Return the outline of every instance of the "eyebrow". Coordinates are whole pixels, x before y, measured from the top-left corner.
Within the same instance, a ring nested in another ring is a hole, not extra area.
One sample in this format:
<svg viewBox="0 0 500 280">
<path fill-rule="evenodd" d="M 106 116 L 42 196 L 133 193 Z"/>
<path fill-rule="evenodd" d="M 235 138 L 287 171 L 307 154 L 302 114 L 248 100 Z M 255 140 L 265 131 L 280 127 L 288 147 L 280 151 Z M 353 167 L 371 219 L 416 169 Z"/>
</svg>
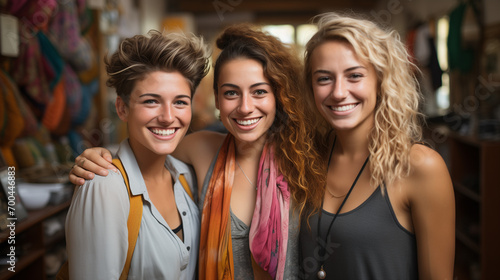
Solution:
<svg viewBox="0 0 500 280">
<path fill-rule="evenodd" d="M 256 83 L 251 85 L 250 88 L 257 87 L 263 85 L 271 86 L 270 85 L 270 84 L 266 82 L 259 82 L 261 83 Z M 225 83 L 220 86 L 221 88 L 225 86 L 236 88 L 238 88 L 239 90 L 240 87 L 234 84 L 229 83 Z"/>
<path fill-rule="evenodd" d="M 366 67 L 359 65 L 361 66 L 356 66 L 348 68 L 345 70 L 344 71 L 344 72 L 348 72 L 359 69 L 360 68 L 365 69 L 366 71 Z M 314 70 L 313 75 L 316 74 L 320 73 L 321 75 L 321 73 L 326 74 L 330 74 L 333 72 L 326 70 L 320 69 L 315 71 Z"/>
<path fill-rule="evenodd" d="M 158 94 L 150 93 L 146 93 L 141 95 L 140 94 L 139 98 L 145 97 L 149 97 L 160 98 L 162 97 Z M 176 95 L 175 98 L 191 98 L 190 96 L 181 94 L 182 95 Z"/>
</svg>

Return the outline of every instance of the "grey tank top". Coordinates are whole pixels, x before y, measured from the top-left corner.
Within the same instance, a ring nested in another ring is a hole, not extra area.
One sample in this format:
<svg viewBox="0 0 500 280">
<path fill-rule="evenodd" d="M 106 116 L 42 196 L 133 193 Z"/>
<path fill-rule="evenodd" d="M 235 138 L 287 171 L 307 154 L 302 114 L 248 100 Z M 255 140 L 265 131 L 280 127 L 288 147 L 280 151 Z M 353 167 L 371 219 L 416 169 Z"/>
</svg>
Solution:
<svg viewBox="0 0 500 280">
<path fill-rule="evenodd" d="M 304 220 L 300 234 L 301 256 L 301 278 L 306 279 L 317 279 L 317 273 L 319 269 L 319 260 L 324 259 L 324 269 L 328 279 L 354 279 L 409 280 L 418 279 L 417 252 L 415 236 L 404 228 L 398 222 L 387 194 L 383 196 L 379 186 L 366 201 L 353 210 L 339 215 L 333 225 L 327 242 L 317 242 L 318 213 L 310 217 L 310 230 Z M 334 214 L 322 210 L 320 230 L 323 241 L 335 214 Z M 325 256 L 321 255 L 319 247 L 324 246 Z"/>
<path fill-rule="evenodd" d="M 233 251 L 234 278 L 236 280 L 254 279 L 253 274 L 253 270 L 251 260 L 251 254 L 249 246 L 249 230 L 251 229 L 232 212 L 230 212 L 231 226 L 232 245 Z M 285 271 L 283 279 L 289 280 L 299 279 L 299 218 L 291 209 L 289 219 L 289 232 L 285 267 Z M 213 171 L 218 154 L 216 155 L 205 177 L 199 204 L 200 211 L 203 211 L 203 203 L 211 176 L 212 176 Z"/>
</svg>

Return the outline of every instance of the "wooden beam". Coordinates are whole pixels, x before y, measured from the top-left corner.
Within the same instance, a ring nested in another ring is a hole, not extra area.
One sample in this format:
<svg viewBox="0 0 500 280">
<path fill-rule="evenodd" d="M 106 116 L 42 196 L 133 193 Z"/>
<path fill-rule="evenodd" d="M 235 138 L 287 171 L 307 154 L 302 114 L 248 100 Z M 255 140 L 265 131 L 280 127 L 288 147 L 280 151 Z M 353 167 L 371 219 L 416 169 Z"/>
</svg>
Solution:
<svg viewBox="0 0 500 280">
<path fill-rule="evenodd" d="M 363 10 L 369 10 L 375 8 L 378 2 L 379 1 L 363 0 L 310 0 L 308 1 L 298 0 L 215 0 L 194 0 L 190 1 L 180 1 L 173 5 L 183 12 L 188 12 L 196 14 L 207 13 L 216 13 L 218 9 L 228 8 L 235 12 L 255 12 L 272 13 L 276 12 L 280 13 L 287 12 L 312 12 L 316 13 L 320 11 L 331 10 L 342 10 L 346 9 Z"/>
</svg>

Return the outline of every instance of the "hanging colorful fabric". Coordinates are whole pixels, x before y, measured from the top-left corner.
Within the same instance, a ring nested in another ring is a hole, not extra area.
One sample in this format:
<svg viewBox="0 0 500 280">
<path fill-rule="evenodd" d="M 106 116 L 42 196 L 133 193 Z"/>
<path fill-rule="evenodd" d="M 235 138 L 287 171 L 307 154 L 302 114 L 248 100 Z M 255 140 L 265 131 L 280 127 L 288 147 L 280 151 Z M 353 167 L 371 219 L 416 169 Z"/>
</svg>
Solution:
<svg viewBox="0 0 500 280">
<path fill-rule="evenodd" d="M 70 118 L 72 122 L 77 118 L 80 113 L 82 102 L 82 88 L 77 76 L 73 70 L 72 67 L 67 64 L 64 67 L 64 72 L 63 77 L 66 96 L 67 97 L 66 102 L 68 109 Z"/>
<path fill-rule="evenodd" d="M 0 71 L 0 81 L 4 84 L 6 88 L 12 92 L 15 98 L 20 111 L 24 121 L 24 129 L 21 136 L 26 136 L 33 135 L 38 129 L 38 125 L 39 125 L 38 121 L 35 116 L 30 107 L 28 107 L 25 101 L 21 95 L 17 86 L 13 80 L 9 77 L 7 73 Z"/>
<path fill-rule="evenodd" d="M 53 96 L 45 111 L 44 115 L 42 119 L 42 123 L 49 131 L 54 132 L 58 128 L 60 123 L 61 123 L 66 105 L 66 98 L 64 90 L 64 84 L 61 80 L 61 82 L 57 84 L 53 91 Z"/>
<path fill-rule="evenodd" d="M 81 30 L 77 11 L 76 0 L 67 0 L 60 3 L 58 7 L 58 13 L 55 14 L 49 26 L 49 37 L 65 61 L 69 63 L 77 72 L 89 69 L 91 68 L 93 55 L 91 47 L 84 37 L 81 36 Z"/>
<path fill-rule="evenodd" d="M 0 84 L 1 100 L 0 107 L 2 110 L 0 111 L 1 119 L 0 142 L 0 146 L 6 147 L 10 147 L 13 145 L 14 141 L 22 132 L 24 128 L 24 120 L 22 115 L 17 104 L 17 102 L 11 88 L 7 87 L 3 82 Z"/>
<path fill-rule="evenodd" d="M 20 89 L 26 96 L 36 110 L 35 114 L 40 117 L 44 110 L 44 107 L 48 104 L 51 97 L 51 92 L 48 81 L 47 74 L 40 49 L 40 45 L 37 37 L 33 37 L 25 41 L 21 40 L 20 47 L 20 53 L 19 57 L 13 60 L 10 73 L 13 79 Z"/>
<path fill-rule="evenodd" d="M 82 100 L 80 109 L 79 114 L 75 116 L 73 120 L 73 124 L 76 125 L 80 125 L 84 123 L 87 119 L 90 113 L 91 108 L 92 104 L 92 99 L 94 95 L 98 92 L 99 88 L 99 81 L 100 80 L 96 79 L 87 84 L 82 84 L 81 91 L 82 89 Z"/>
<path fill-rule="evenodd" d="M 43 32 L 38 32 L 37 35 L 40 45 L 40 49 L 43 57 L 46 63 L 46 67 L 50 67 L 53 71 L 54 75 L 50 82 L 50 89 L 54 89 L 59 82 L 60 82 L 64 67 L 64 62 L 62 58 L 59 54 L 57 50 L 47 37 Z"/>
</svg>

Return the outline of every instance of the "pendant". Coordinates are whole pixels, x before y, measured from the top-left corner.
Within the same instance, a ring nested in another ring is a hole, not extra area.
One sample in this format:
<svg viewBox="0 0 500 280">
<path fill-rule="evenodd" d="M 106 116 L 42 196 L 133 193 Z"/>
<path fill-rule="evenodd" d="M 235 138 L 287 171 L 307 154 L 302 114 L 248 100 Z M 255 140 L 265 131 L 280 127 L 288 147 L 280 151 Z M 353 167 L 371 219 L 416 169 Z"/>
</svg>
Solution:
<svg viewBox="0 0 500 280">
<path fill-rule="evenodd" d="M 317 277 L 320 279 L 326 279 L 326 273 L 323 268 L 323 264 L 317 274 Z"/>
</svg>

